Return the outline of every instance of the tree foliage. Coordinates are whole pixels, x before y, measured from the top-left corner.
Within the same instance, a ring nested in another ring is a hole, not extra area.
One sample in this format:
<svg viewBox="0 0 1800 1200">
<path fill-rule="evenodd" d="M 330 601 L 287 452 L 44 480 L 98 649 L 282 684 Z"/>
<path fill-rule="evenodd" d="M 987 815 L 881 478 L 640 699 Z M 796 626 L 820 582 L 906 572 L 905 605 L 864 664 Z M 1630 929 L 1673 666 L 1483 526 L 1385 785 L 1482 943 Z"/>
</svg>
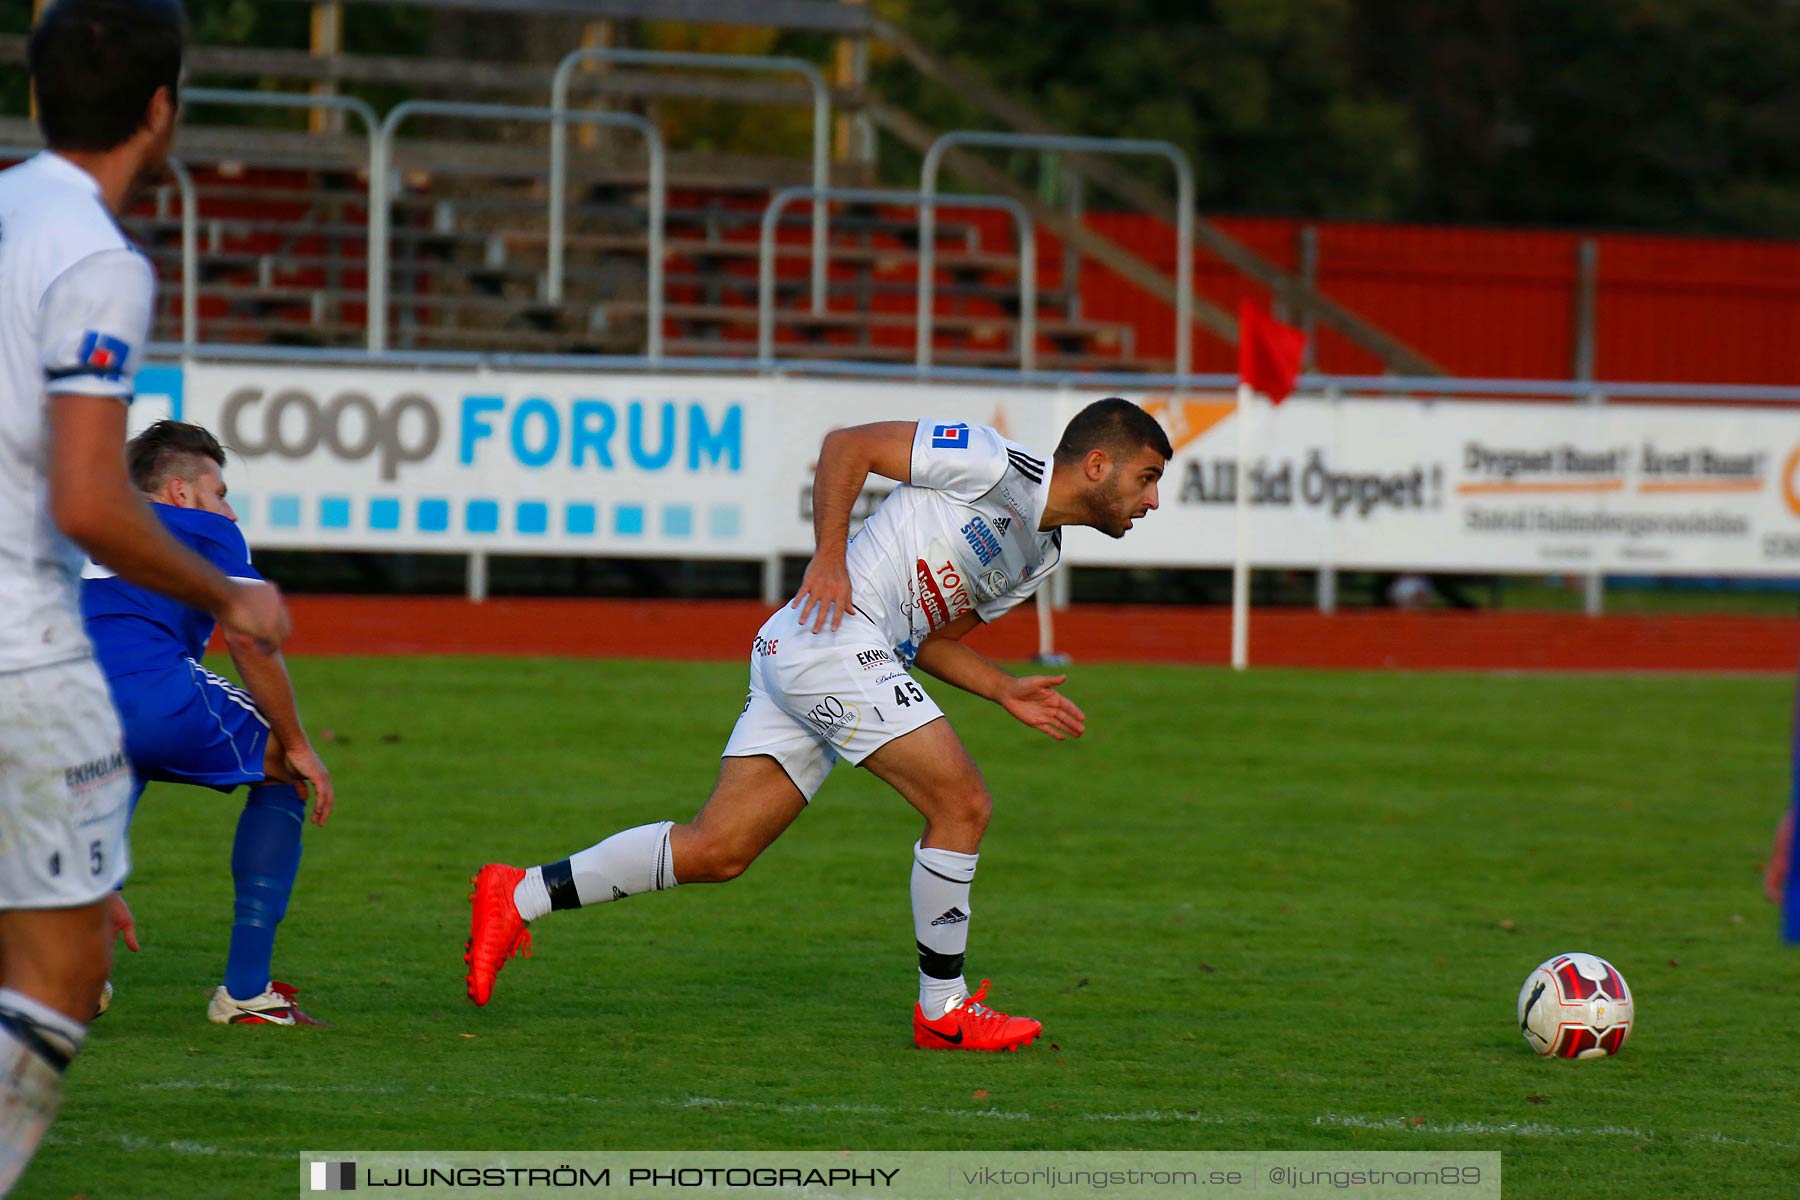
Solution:
<svg viewBox="0 0 1800 1200">
<path fill-rule="evenodd" d="M 1576 224 L 1775 235 L 1800 233 L 1800 6 L 1775 0 L 1464 0 L 990 0 L 885 0 L 883 12 L 941 54 L 980 72 L 1069 131 L 1168 138 L 1194 154 L 1205 209 L 1323 217 Z M 879 86 L 944 126 L 992 123 L 960 99 L 937 94 L 892 62 L 882 66 Z"/>
<path fill-rule="evenodd" d="M 1319 217 L 1584 225 L 1762 235 L 1800 235 L 1800 0 L 1050 0 L 871 0 L 879 13 L 940 54 L 980 74 L 1069 132 L 1169 139 L 1192 154 L 1205 210 Z M 805 151 L 807 113 L 664 99 L 652 106 L 681 147 L 755 153 Z M 186 0 L 196 44 L 306 47 L 308 6 L 264 0 Z M 354 5 L 345 24 L 347 48 L 362 53 L 450 52 L 445 33 L 463 17 L 402 5 Z M 747 28 L 648 23 L 620 33 L 633 44 L 672 48 L 795 53 L 825 62 L 830 38 Z M 971 104 L 878 50 L 873 83 L 882 96 L 943 129 L 995 124 Z M 883 138 L 882 173 L 890 183 L 916 180 L 917 159 Z M 23 71 L 0 71 L 0 109 L 13 114 L 26 108 Z M 0 2 L 0 33 L 24 33 L 31 5 Z M 499 37 L 479 49 L 519 53 L 513 39 Z M 232 117 L 281 123 L 292 116 L 258 111 Z M 384 106 L 399 96 L 352 88 Z M 1029 172 L 1037 157 L 1020 154 L 1014 166 Z"/>
</svg>

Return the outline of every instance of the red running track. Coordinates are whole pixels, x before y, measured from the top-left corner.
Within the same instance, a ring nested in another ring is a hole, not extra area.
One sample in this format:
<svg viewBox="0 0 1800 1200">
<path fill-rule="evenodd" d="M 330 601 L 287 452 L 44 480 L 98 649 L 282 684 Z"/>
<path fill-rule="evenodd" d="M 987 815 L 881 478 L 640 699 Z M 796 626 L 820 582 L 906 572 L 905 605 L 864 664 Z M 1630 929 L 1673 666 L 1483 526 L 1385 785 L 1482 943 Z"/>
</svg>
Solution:
<svg viewBox="0 0 1800 1200">
<path fill-rule="evenodd" d="M 1433 611 L 1421 613 L 1355 612 L 1332 615 L 1286 609 L 1257 612 L 1251 628 L 1251 662 L 1266 666 L 1428 670 L 1719 671 L 1792 673 L 1800 656 L 1800 620 L 1744 616 L 1600 616 Z M 497 599 L 476 606 L 460 598 L 331 597 L 304 596 L 291 599 L 297 631 L 289 649 L 296 654 L 471 654 L 736 660 L 747 656 L 750 638 L 770 611 L 762 602 L 563 599 Z M 1219 608 L 1082 605 L 1056 615 L 1056 646 L 1079 662 L 1133 662 L 1223 665 L 1229 658 L 1230 612 Z M 1023 660 L 1037 651 L 1036 624 L 1029 606 L 972 635 L 971 643 L 994 657 Z"/>
</svg>

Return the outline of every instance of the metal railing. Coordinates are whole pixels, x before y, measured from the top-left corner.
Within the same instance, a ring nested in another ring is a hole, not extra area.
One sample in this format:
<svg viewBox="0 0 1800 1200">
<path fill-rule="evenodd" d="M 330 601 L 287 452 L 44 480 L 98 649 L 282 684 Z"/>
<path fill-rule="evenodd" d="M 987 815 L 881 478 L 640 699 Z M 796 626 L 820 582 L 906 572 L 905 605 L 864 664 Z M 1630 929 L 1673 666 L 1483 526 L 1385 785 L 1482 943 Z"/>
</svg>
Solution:
<svg viewBox="0 0 1800 1200">
<path fill-rule="evenodd" d="M 1176 377 L 1186 376 L 1191 369 L 1193 252 L 1195 187 L 1192 166 L 1185 152 L 1167 141 L 960 130 L 943 134 L 928 148 L 922 165 L 920 191 L 927 201 L 922 208 L 920 238 L 921 280 L 930 280 L 935 264 L 935 196 L 942 159 L 951 148 L 960 145 L 1033 149 L 1055 152 L 1084 153 L 1117 156 L 1161 156 L 1172 162 L 1177 180 Z M 929 365 L 932 329 L 931 295 L 923 285 L 919 292 L 918 356 L 921 365 Z"/>
<path fill-rule="evenodd" d="M 929 197 L 901 190 L 791 187 L 775 193 L 762 219 L 759 251 L 758 328 L 758 362 L 773 361 L 775 258 L 775 234 L 781 210 L 792 201 L 811 197 L 816 204 L 837 201 L 877 204 L 906 204 L 928 213 L 936 201 Z M 959 206 L 996 209 L 1011 212 L 1018 226 L 1020 315 L 1018 329 L 1018 345 L 1023 373 L 1035 370 L 1036 336 L 1035 232 L 1028 210 L 1011 197 L 956 197 Z M 919 262 L 918 290 L 924 299 L 922 312 L 929 315 L 933 281 L 922 247 Z M 931 326 L 926 325 L 916 365 L 922 369 L 929 367 L 928 345 Z"/>
<path fill-rule="evenodd" d="M 167 165 L 181 197 L 181 277 L 182 281 L 181 312 L 183 346 L 190 349 L 197 343 L 198 329 L 197 196 L 190 172 L 179 160 L 170 158 Z"/>
<path fill-rule="evenodd" d="M 376 210 L 374 202 L 378 165 L 377 153 L 380 121 L 372 106 L 355 97 L 293 92 L 271 92 L 236 89 L 188 88 L 181 93 L 183 107 L 196 105 L 239 106 L 318 111 L 338 111 L 352 113 L 364 123 L 368 141 L 369 201 L 367 213 L 366 254 L 372 264 L 375 253 L 376 231 Z M 183 256 L 184 291 L 191 297 L 194 292 L 196 248 L 190 241 L 184 227 Z M 371 270 L 366 281 L 366 306 L 370 314 L 374 313 L 378 294 L 375 275 Z M 368 319 L 367 333 L 369 350 L 381 349 L 376 340 L 372 315 Z"/>
<path fill-rule="evenodd" d="M 782 57 L 581 48 L 564 56 L 553 75 L 550 108 L 425 100 L 405 101 L 380 119 L 366 101 L 344 96 L 197 88 L 183 94 L 187 103 L 351 112 L 363 123 L 369 141 L 365 342 L 370 353 L 388 350 L 394 160 L 399 126 L 410 117 L 426 115 L 540 122 L 551 126 L 546 278 L 542 290 L 548 304 L 561 304 L 566 295 L 568 123 L 631 128 L 647 139 L 650 177 L 646 359 L 662 360 L 666 231 L 667 149 L 656 125 L 636 114 L 568 109 L 568 96 L 575 69 L 587 62 L 698 67 L 746 71 L 791 71 L 805 78 L 813 94 L 813 186 L 777 192 L 764 216 L 764 260 L 770 258 L 770 214 L 800 198 L 812 200 L 811 313 L 827 312 L 829 205 L 833 199 L 907 204 L 920 210 L 915 368 L 930 371 L 935 330 L 936 209 L 943 203 L 1009 211 L 1020 227 L 1020 310 L 1018 332 L 1021 370 L 1035 370 L 1037 317 L 1035 230 L 1028 210 L 1015 200 L 984 197 L 937 198 L 936 189 L 943 156 L 956 145 L 1004 146 L 1061 152 L 1161 156 L 1175 165 L 1181 218 L 1177 228 L 1176 379 L 1191 373 L 1192 168 L 1183 152 L 1161 141 L 961 131 L 944 134 L 927 151 L 920 193 L 863 189 L 833 189 L 828 186 L 829 95 L 818 68 L 804 60 Z M 182 254 L 184 344 L 197 343 L 197 240 L 193 226 L 194 195 L 191 180 L 182 178 L 185 221 Z M 773 322 L 767 297 L 759 297 L 759 360 L 769 361 Z M 762 274 L 772 274 L 772 262 L 763 262 Z"/>
<path fill-rule="evenodd" d="M 369 256 L 370 299 L 368 345 L 374 351 L 386 349 L 388 269 L 388 199 L 393 145 L 399 125 L 412 116 L 429 115 L 494 120 L 514 120 L 551 124 L 560 132 L 564 121 L 635 129 L 645 137 L 649 151 L 649 197 L 647 265 L 647 357 L 654 362 L 661 358 L 666 187 L 666 149 L 660 133 L 653 123 L 635 114 L 604 112 L 569 112 L 546 108 L 411 99 L 395 106 L 382 121 L 376 138 L 375 169 L 370 181 L 370 233 Z M 560 235 L 551 235 L 551 248 L 560 246 Z M 564 140 L 559 135 L 551 139 L 552 151 Z M 561 191 L 552 190 L 553 200 Z"/>
<path fill-rule="evenodd" d="M 632 49 L 582 48 L 565 55 L 556 68 L 551 87 L 551 108 L 556 115 L 551 144 L 549 239 L 549 300 L 560 302 L 563 286 L 567 172 L 566 132 L 562 124 L 568 113 L 568 92 L 574 70 L 584 62 L 701 67 L 720 70 L 789 72 L 803 76 L 813 95 L 812 188 L 821 192 L 829 187 L 828 151 L 830 118 L 829 92 L 819 68 L 804 59 L 778 56 L 733 55 Z M 823 312 L 826 301 L 826 270 L 827 214 L 824 200 L 814 204 L 812 296 L 813 312 Z"/>
</svg>

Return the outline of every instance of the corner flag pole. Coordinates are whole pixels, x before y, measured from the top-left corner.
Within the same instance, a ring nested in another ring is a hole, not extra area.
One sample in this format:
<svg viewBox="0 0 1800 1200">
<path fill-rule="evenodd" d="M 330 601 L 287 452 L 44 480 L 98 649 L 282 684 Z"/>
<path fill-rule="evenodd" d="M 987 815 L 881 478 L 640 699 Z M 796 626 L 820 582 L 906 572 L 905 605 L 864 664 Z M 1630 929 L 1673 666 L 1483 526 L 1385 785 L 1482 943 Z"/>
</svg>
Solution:
<svg viewBox="0 0 1800 1200">
<path fill-rule="evenodd" d="M 1250 384 L 1240 381 L 1236 393 L 1237 452 L 1234 482 L 1235 550 L 1232 586 L 1231 663 L 1233 670 L 1245 670 L 1248 664 L 1250 553 L 1250 488 L 1249 481 L 1251 408 L 1254 394 Z"/>
<path fill-rule="evenodd" d="M 1237 460 L 1234 484 L 1235 518 L 1235 558 L 1233 576 L 1232 667 L 1238 671 L 1247 668 L 1250 570 L 1250 485 L 1251 419 L 1255 394 L 1267 395 L 1272 407 L 1279 404 L 1295 389 L 1306 343 L 1305 334 L 1268 316 L 1253 302 L 1245 298 L 1238 309 L 1239 364 L 1236 412 L 1237 434 Z"/>
</svg>

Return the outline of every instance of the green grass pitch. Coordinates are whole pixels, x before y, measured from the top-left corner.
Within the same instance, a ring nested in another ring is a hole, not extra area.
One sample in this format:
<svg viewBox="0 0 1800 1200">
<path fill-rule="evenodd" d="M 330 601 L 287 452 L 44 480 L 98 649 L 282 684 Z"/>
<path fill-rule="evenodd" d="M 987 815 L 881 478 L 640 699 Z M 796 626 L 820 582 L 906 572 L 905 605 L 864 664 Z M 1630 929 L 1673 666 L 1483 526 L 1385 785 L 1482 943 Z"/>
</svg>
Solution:
<svg viewBox="0 0 1800 1200">
<path fill-rule="evenodd" d="M 915 974 L 906 885 L 918 818 L 879 782 L 841 766 L 808 814 L 741 880 L 547 918 L 535 927 L 536 958 L 511 962 L 485 1011 L 461 993 L 468 876 L 484 860 L 554 860 L 628 824 L 689 816 L 706 794 L 743 690 L 741 665 L 462 659 L 297 661 L 302 703 L 340 787 L 338 816 L 309 832 L 299 887 L 277 949 L 277 970 L 335 1030 L 221 1028 L 203 1018 L 222 968 L 231 901 L 227 862 L 238 801 L 193 788 L 153 787 L 137 817 L 131 890 L 146 949 L 116 965 L 117 1001 L 68 1077 L 65 1109 L 17 1197 L 251 1196 L 288 1192 L 301 1149 L 1474 1149 L 1503 1151 L 1508 1198 L 1791 1196 L 1800 1165 L 1794 1084 L 1800 1064 L 1800 949 L 1782 947 L 1755 873 L 1785 793 L 1792 684 L 1779 678 L 1527 677 L 1076 667 L 1066 689 L 1089 713 L 1088 737 L 1059 746 L 941 684 L 934 690 L 986 773 L 997 803 L 974 895 L 970 980 L 993 976 L 995 1004 L 1045 1021 L 1045 1039 L 1016 1056 L 928 1054 L 909 1046 Z M 1513 1019 L 1516 988 L 1540 959 L 1576 948 L 1609 957 L 1635 988 L 1640 1024 L 1618 1059 L 1571 1063 L 1529 1054 Z"/>
</svg>

